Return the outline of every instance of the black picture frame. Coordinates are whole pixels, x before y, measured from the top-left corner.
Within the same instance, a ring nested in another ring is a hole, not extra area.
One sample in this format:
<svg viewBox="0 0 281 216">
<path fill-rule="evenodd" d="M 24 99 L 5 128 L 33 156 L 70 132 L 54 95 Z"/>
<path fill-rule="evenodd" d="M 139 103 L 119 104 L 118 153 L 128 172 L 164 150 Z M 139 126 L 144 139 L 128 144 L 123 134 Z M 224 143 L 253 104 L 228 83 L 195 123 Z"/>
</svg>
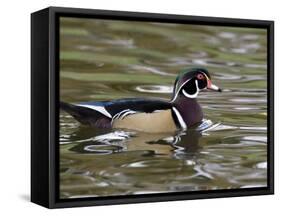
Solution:
<svg viewBox="0 0 281 216">
<path fill-rule="evenodd" d="M 145 13 L 85 9 L 50 7 L 45 9 L 32 13 L 31 18 L 31 201 L 40 205 L 50 208 L 54 208 L 87 206 L 132 203 L 183 200 L 243 196 L 274 194 L 274 86 L 274 21 L 269 21 L 207 17 Z M 243 27 L 262 28 L 267 28 L 267 51 L 268 77 L 267 81 L 268 99 L 267 103 L 268 109 L 267 123 L 268 129 L 268 182 L 267 187 L 255 188 L 231 189 L 206 191 L 179 192 L 155 194 L 135 195 L 104 197 L 64 199 L 59 199 L 58 193 L 59 185 L 59 170 L 58 165 L 59 159 L 58 148 L 59 126 L 59 73 L 57 72 L 59 67 L 59 42 L 58 38 L 59 30 L 59 25 L 58 18 L 61 17 L 76 17 L 144 21 L 149 21 L 173 23 L 184 23 L 202 25 Z"/>
</svg>

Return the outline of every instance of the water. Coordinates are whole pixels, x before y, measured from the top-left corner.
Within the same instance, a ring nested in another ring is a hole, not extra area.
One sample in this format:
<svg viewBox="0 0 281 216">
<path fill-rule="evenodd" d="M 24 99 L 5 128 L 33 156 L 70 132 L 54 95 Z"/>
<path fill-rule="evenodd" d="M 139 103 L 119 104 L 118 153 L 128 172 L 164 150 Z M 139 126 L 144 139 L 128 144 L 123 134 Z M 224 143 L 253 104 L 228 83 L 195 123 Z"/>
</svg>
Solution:
<svg viewBox="0 0 281 216">
<path fill-rule="evenodd" d="M 61 53 L 60 88 L 61 100 L 68 102 L 94 101 L 136 97 L 149 97 L 170 99 L 174 80 L 180 70 L 194 66 L 207 68 L 210 72 L 214 83 L 224 89 L 223 93 L 201 92 L 198 99 L 203 109 L 205 119 L 201 126 L 184 132 L 176 132 L 168 134 L 152 134 L 122 130 L 101 130 L 80 125 L 70 116 L 64 112 L 60 112 L 60 198 L 68 198 L 185 191 L 209 190 L 266 186 L 267 182 L 267 120 L 266 30 L 258 29 L 202 26 L 154 23 L 150 23 L 65 18 L 61 19 Z"/>
</svg>

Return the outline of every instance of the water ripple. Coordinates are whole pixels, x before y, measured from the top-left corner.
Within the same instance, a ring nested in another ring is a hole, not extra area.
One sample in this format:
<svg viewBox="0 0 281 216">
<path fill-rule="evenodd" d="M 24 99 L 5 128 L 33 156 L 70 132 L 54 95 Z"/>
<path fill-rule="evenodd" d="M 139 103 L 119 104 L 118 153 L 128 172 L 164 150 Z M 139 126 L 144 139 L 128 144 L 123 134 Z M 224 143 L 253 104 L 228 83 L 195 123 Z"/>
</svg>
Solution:
<svg viewBox="0 0 281 216">
<path fill-rule="evenodd" d="M 197 127 L 182 131 L 160 134 L 148 134 L 123 130 L 102 130 L 82 126 L 71 117 L 63 112 L 60 115 L 60 198 L 73 198 L 182 191 L 210 190 L 235 188 L 264 187 L 267 182 L 267 101 L 266 68 L 267 31 L 262 29 L 204 26 L 139 22 L 116 21 L 63 18 L 61 22 L 62 31 L 61 38 L 61 61 L 60 96 L 63 101 L 69 102 L 110 100 L 115 98 L 150 97 L 158 96 L 165 98 L 172 93 L 172 85 L 177 74 L 185 68 L 196 67 L 205 67 L 210 71 L 213 82 L 224 89 L 222 93 L 201 92 L 198 99 L 202 107 L 205 119 Z"/>
<path fill-rule="evenodd" d="M 136 90 L 140 92 L 151 93 L 171 93 L 173 92 L 173 88 L 172 86 L 156 85 L 141 85 L 143 86 L 138 86 L 137 85 Z"/>
</svg>

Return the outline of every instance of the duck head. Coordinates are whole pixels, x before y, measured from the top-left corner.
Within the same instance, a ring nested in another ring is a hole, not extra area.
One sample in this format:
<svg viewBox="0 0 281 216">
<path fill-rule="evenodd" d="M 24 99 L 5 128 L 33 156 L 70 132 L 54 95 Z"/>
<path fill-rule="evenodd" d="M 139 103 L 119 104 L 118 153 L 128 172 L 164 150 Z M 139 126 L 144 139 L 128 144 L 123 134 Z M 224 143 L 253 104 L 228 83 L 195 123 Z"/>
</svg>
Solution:
<svg viewBox="0 0 281 216">
<path fill-rule="evenodd" d="M 174 86 L 172 102 L 176 100 L 179 96 L 183 96 L 187 98 L 196 98 L 201 90 L 207 89 L 210 90 L 221 92 L 221 89 L 217 86 L 212 83 L 210 74 L 209 73 L 206 69 L 202 68 L 194 68 L 183 71 L 177 78 L 176 78 Z"/>
</svg>

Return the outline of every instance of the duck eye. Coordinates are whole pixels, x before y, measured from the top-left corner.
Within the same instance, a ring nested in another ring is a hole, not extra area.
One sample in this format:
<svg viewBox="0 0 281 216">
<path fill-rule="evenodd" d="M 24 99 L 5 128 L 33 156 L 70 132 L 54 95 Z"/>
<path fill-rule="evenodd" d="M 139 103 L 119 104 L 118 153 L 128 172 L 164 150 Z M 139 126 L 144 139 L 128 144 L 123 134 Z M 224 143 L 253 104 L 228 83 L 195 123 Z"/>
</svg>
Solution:
<svg viewBox="0 0 281 216">
<path fill-rule="evenodd" d="M 202 74 L 198 74 L 197 77 L 197 79 L 201 80 L 205 78 L 204 77 Z"/>
</svg>

